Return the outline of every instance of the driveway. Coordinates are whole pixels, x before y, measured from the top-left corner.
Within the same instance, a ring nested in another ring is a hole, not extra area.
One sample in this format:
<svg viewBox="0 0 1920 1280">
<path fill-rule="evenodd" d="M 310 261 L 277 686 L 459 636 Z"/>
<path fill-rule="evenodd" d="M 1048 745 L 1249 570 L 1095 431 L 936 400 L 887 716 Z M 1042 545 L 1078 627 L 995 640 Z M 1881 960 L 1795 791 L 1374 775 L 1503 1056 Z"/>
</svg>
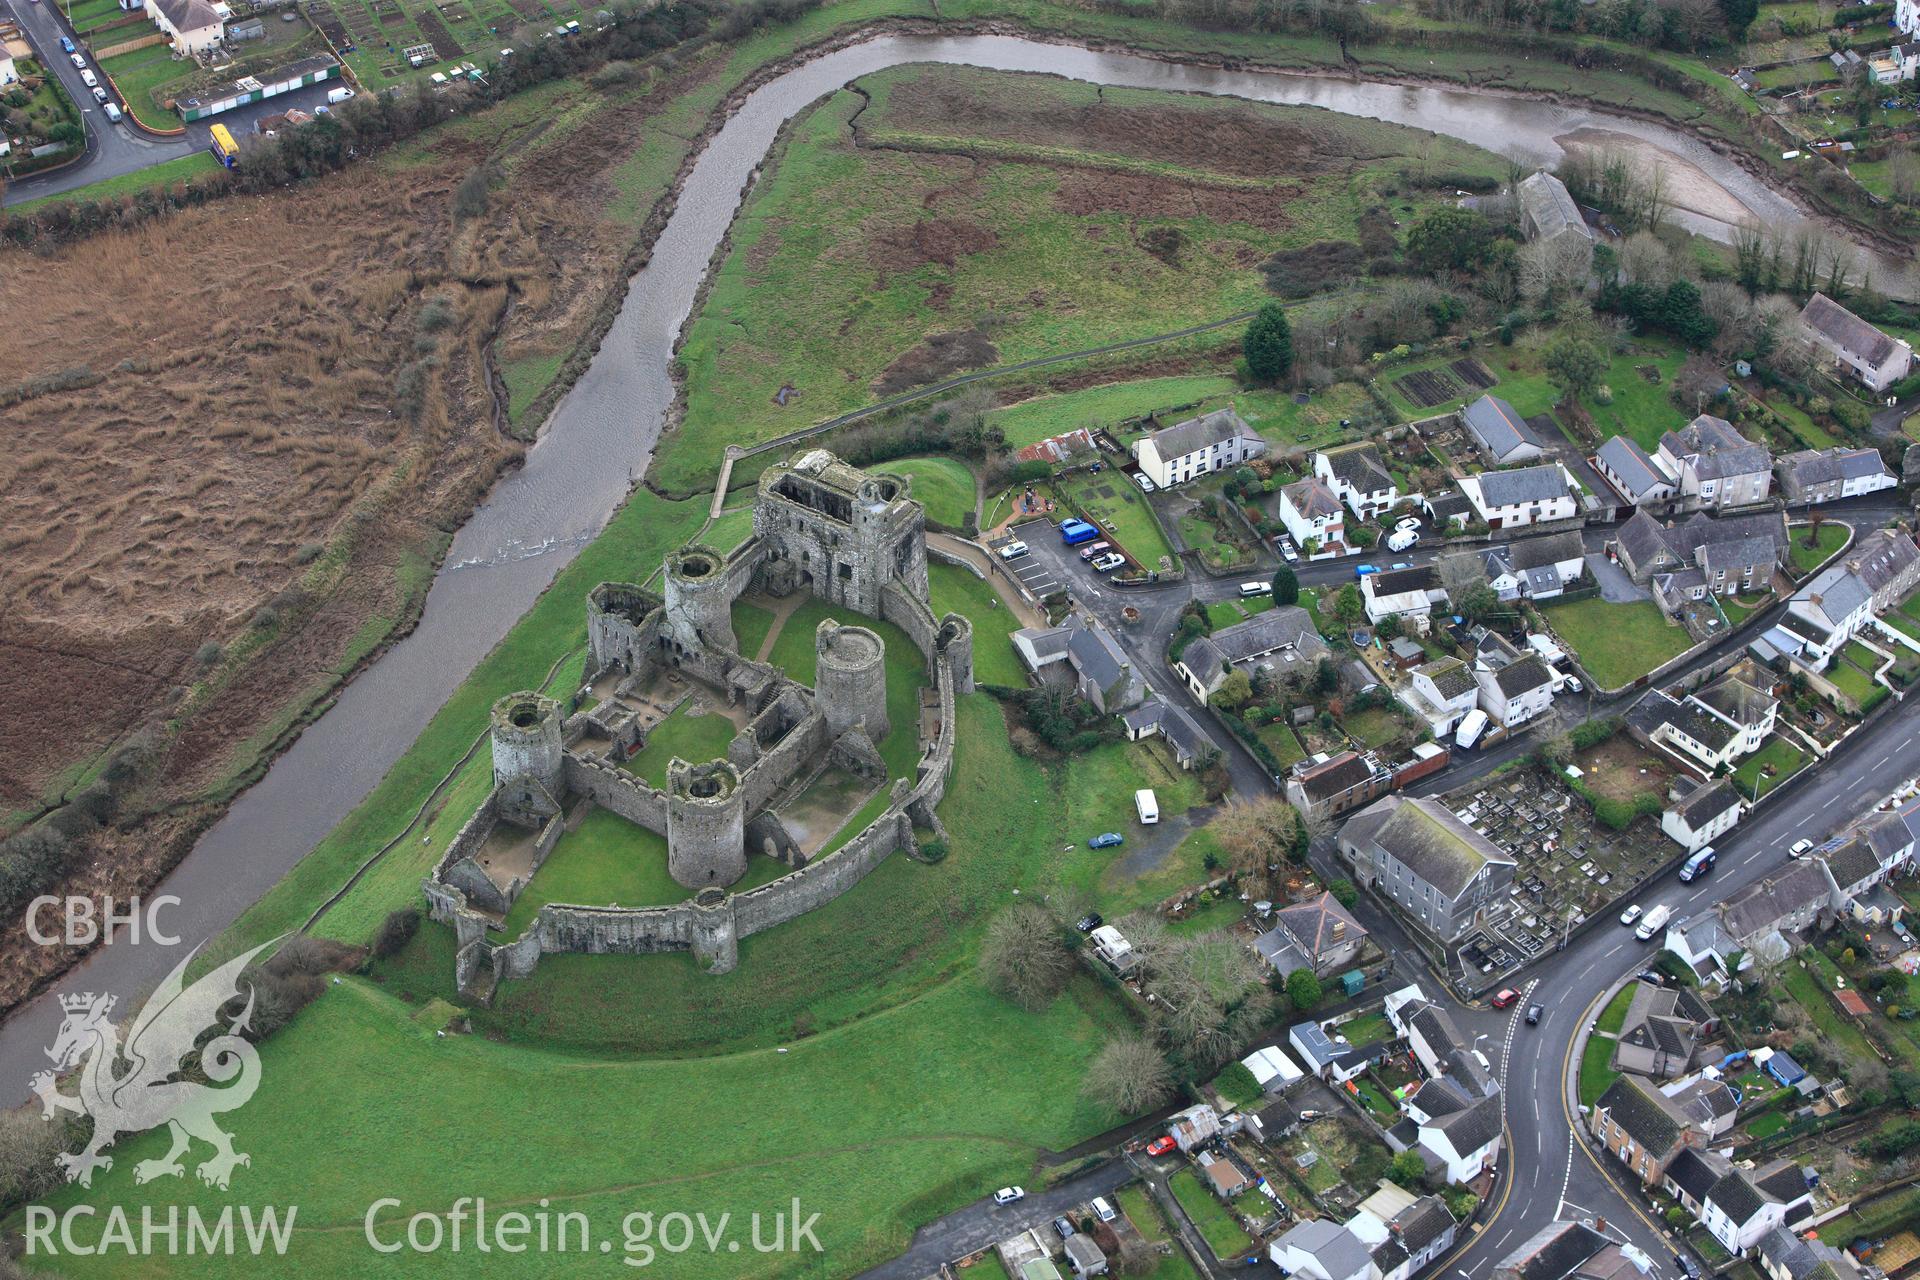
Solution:
<svg viewBox="0 0 1920 1280">
<path fill-rule="evenodd" d="M 1116 1159 L 1047 1191 L 1030 1193 L 1025 1199 L 1004 1207 L 994 1205 L 989 1197 L 918 1229 L 908 1252 L 862 1274 L 858 1280 L 924 1280 L 937 1274 L 943 1264 L 974 1253 L 1035 1226 L 1050 1236 L 1052 1219 L 1086 1204 L 1094 1196 L 1109 1195 L 1134 1178 L 1134 1172 L 1122 1159 Z"/>
<path fill-rule="evenodd" d="M 1624 604 L 1652 599 L 1648 591 L 1634 584 L 1624 569 L 1603 553 L 1589 551 L 1586 557 L 1587 567 L 1595 578 L 1603 600 L 1609 603 Z"/>
</svg>

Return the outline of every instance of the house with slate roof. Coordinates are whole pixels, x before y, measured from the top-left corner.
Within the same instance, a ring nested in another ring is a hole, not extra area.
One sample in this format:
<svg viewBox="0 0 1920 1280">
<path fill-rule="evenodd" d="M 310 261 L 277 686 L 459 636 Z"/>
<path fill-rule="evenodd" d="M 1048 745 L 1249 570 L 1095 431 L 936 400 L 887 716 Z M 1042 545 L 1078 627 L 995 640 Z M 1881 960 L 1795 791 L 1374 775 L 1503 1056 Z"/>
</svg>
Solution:
<svg viewBox="0 0 1920 1280">
<path fill-rule="evenodd" d="M 1663 434 L 1657 456 L 1664 469 L 1675 477 L 1678 496 L 1706 507 L 1720 509 L 1752 505 L 1765 501 L 1772 489 L 1772 458 L 1764 447 L 1743 437 L 1727 420 L 1703 413 L 1681 429 Z"/>
<path fill-rule="evenodd" d="M 1522 235 L 1530 242 L 1544 243 L 1553 249 L 1557 257 L 1582 278 L 1590 272 L 1595 237 L 1565 185 L 1553 174 L 1540 171 L 1519 182 L 1516 186 Z"/>
<path fill-rule="evenodd" d="M 1677 478 L 1657 459 L 1628 437 L 1615 435 L 1603 443 L 1591 460 L 1597 472 L 1632 506 L 1669 500 L 1677 493 Z"/>
<path fill-rule="evenodd" d="M 1737 1167 L 1730 1168 L 1707 1193 L 1698 1216 L 1702 1224 L 1728 1252 L 1738 1258 L 1755 1249 L 1769 1232 L 1806 1216 L 1811 1203 L 1811 1192 L 1805 1170 L 1790 1160 L 1780 1159 L 1750 1172 Z"/>
<path fill-rule="evenodd" d="M 1554 598 L 1581 581 L 1586 574 L 1584 540 L 1578 530 L 1565 530 L 1557 533 L 1488 546 L 1480 551 L 1489 586 L 1502 601 L 1523 598 L 1540 600 Z"/>
<path fill-rule="evenodd" d="M 1338 834 L 1338 845 L 1360 882 L 1377 890 L 1442 942 L 1452 942 L 1464 934 L 1491 902 L 1502 900 L 1514 876 L 1515 860 L 1469 826 L 1443 804 L 1431 798 L 1391 794 L 1351 817 Z"/>
<path fill-rule="evenodd" d="M 1695 1059 L 1704 1044 L 1718 1029 L 1718 1019 L 1690 988 L 1670 989 L 1643 982 L 1635 984 L 1625 1020 L 1618 1034 L 1613 1060 L 1616 1068 L 1666 1080 L 1684 1074 L 1702 1064 Z"/>
<path fill-rule="evenodd" d="M 1664 1180 L 1668 1168 L 1683 1148 L 1699 1144 L 1702 1135 L 1677 1105 L 1642 1078 L 1626 1073 L 1609 1086 L 1588 1113 L 1587 1124 L 1594 1137 L 1647 1187 L 1658 1187 Z"/>
<path fill-rule="evenodd" d="M 1156 736 L 1166 743 L 1179 767 L 1190 771 L 1220 754 L 1220 747 L 1204 729 L 1184 710 L 1152 694 L 1150 690 L 1147 699 L 1124 713 L 1121 718 L 1129 740 L 1137 741 Z"/>
<path fill-rule="evenodd" d="M 1808 449 L 1785 455 L 1776 464 L 1783 497 L 1789 505 L 1810 505 L 1859 496 L 1894 487 L 1899 483 L 1877 449 L 1868 447 L 1852 448 L 1838 446 L 1825 450 Z"/>
<path fill-rule="evenodd" d="M 1413 567 L 1370 574 L 1361 579 L 1360 587 L 1367 618 L 1376 625 L 1389 617 L 1427 618 L 1436 604 L 1444 606 L 1448 596 L 1441 585 L 1437 571 L 1431 564 Z"/>
<path fill-rule="evenodd" d="M 1485 394 L 1459 411 L 1462 424 L 1481 452 L 1497 466 L 1533 461 L 1546 455 L 1546 444 L 1511 404 L 1501 397 Z"/>
<path fill-rule="evenodd" d="M 1755 1258 L 1764 1274 L 1771 1280 L 1863 1280 L 1863 1272 L 1852 1254 L 1820 1241 L 1817 1236 L 1809 1239 L 1784 1227 L 1774 1227 L 1762 1236 L 1755 1250 Z"/>
<path fill-rule="evenodd" d="M 1892 337 L 1822 293 L 1814 293 L 1799 316 L 1809 340 L 1830 358 L 1837 372 L 1843 371 L 1877 394 L 1909 374 L 1914 356 L 1909 343 Z"/>
<path fill-rule="evenodd" d="M 1058 678 L 1070 683 L 1077 694 L 1103 712 L 1118 713 L 1141 703 L 1148 691 L 1124 651 L 1104 626 L 1089 616 L 1072 613 L 1056 628 L 1022 628 L 1009 638 L 1027 670 L 1044 682 Z"/>
<path fill-rule="evenodd" d="M 1511 470 L 1486 472 L 1461 479 L 1460 486 L 1475 510 L 1476 517 L 1491 529 L 1516 529 L 1531 525 L 1575 518 L 1579 511 L 1571 481 L 1562 467 L 1555 462 Z"/>
<path fill-rule="evenodd" d="M 1369 441 L 1314 453 L 1312 474 L 1333 491 L 1361 521 L 1372 520 L 1391 509 L 1402 496 L 1377 447 Z"/>
<path fill-rule="evenodd" d="M 1694 787 L 1668 805 L 1662 815 L 1661 828 L 1690 854 L 1708 846 L 1737 825 L 1744 811 L 1744 802 L 1729 778 L 1720 778 Z"/>
<path fill-rule="evenodd" d="M 1551 1222 L 1499 1260 L 1492 1272 L 1492 1280 L 1645 1280 L 1623 1249 L 1593 1227 L 1577 1218 Z"/>
<path fill-rule="evenodd" d="M 1326 977 L 1354 967 L 1368 936 L 1366 929 L 1328 891 L 1317 898 L 1276 911 L 1272 927 L 1256 941 L 1256 948 L 1282 976 L 1303 968 L 1312 970 L 1317 976 Z"/>
<path fill-rule="evenodd" d="M 1347 751 L 1323 760 L 1304 761 L 1296 765 L 1286 780 L 1285 791 L 1289 802 L 1302 812 L 1317 815 L 1337 815 L 1363 805 L 1393 790 L 1393 770 L 1386 767 L 1370 752 Z"/>
<path fill-rule="evenodd" d="M 1770 692 L 1757 688 L 1731 673 L 1678 700 L 1664 691 L 1654 691 L 1630 712 L 1630 727 L 1651 744 L 1662 748 L 1708 776 L 1759 750 L 1776 728 L 1779 702 Z"/>
<path fill-rule="evenodd" d="M 1156 486 L 1169 487 L 1215 471 L 1227 469 L 1266 452 L 1268 444 L 1230 406 L 1157 431 L 1140 440 L 1133 448 L 1141 469 Z"/>
<path fill-rule="evenodd" d="M 1881 529 L 1864 536 L 1835 563 L 1822 570 L 1793 594 L 1785 617 L 1765 634 L 1768 644 L 1814 672 L 1823 671 L 1831 659 L 1880 611 L 1892 606 L 1920 585 L 1920 549 L 1906 531 Z"/>
<path fill-rule="evenodd" d="M 1310 476 L 1281 488 L 1278 510 L 1280 520 L 1298 547 L 1307 554 L 1344 552 L 1344 528 L 1345 510 L 1337 494 L 1320 479 Z"/>
<path fill-rule="evenodd" d="M 1189 642 L 1174 669 L 1187 683 L 1194 696 L 1203 702 L 1216 692 L 1234 670 L 1245 671 L 1250 677 L 1264 669 L 1280 677 L 1308 672 L 1329 650 L 1307 611 L 1299 606 L 1279 606 Z"/>
<path fill-rule="evenodd" d="M 1458 658 L 1444 657 L 1414 668 L 1408 681 L 1396 691 L 1398 699 L 1425 722 L 1436 738 L 1443 738 L 1452 732 L 1466 715 L 1477 708 L 1480 690 L 1472 669 Z"/>
</svg>

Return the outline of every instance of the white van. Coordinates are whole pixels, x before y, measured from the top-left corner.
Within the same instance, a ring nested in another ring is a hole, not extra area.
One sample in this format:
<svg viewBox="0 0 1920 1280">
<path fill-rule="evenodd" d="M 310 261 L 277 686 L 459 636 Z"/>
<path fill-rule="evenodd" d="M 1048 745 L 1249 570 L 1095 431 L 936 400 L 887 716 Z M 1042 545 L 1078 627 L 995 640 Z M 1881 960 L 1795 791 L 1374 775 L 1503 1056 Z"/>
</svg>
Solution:
<svg viewBox="0 0 1920 1280">
<path fill-rule="evenodd" d="M 1141 823 L 1146 825 L 1157 824 L 1159 817 L 1156 795 L 1152 789 L 1138 789 L 1135 794 L 1136 809 Z"/>
<path fill-rule="evenodd" d="M 1468 714 L 1462 721 L 1455 736 L 1455 743 L 1463 749 L 1471 749 L 1488 727 L 1489 719 L 1483 711 L 1476 709 Z"/>
<path fill-rule="evenodd" d="M 123 114 L 119 107 L 110 101 L 104 104 L 104 111 L 107 117 L 110 122 L 119 122 Z"/>
<path fill-rule="evenodd" d="M 1641 941 L 1650 941 L 1665 928 L 1671 916 L 1671 909 L 1663 904 L 1655 907 L 1644 916 L 1635 931 L 1636 938 Z"/>
<path fill-rule="evenodd" d="M 1269 583 L 1257 582 L 1244 582 L 1240 584 L 1239 593 L 1242 598 L 1251 598 L 1261 596 L 1269 593 L 1271 589 Z"/>
<path fill-rule="evenodd" d="M 1419 534 L 1416 530 L 1406 529 L 1396 531 L 1389 535 L 1386 544 L 1388 550 L 1394 552 L 1401 552 L 1407 550 L 1417 544 L 1420 539 Z"/>
<path fill-rule="evenodd" d="M 327 104 L 336 105 L 353 97 L 355 92 L 349 87 L 341 86 L 329 91 L 326 96 Z"/>
</svg>

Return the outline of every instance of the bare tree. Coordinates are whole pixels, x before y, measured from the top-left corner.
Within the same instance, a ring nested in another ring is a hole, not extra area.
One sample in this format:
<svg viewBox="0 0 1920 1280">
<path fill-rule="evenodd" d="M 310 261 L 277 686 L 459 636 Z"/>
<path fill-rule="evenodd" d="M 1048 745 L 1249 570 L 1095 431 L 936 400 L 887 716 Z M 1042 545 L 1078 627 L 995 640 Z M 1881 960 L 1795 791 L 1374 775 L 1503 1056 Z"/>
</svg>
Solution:
<svg viewBox="0 0 1920 1280">
<path fill-rule="evenodd" d="M 1489 585 L 1485 562 L 1477 550 L 1460 550 L 1442 554 L 1436 562 L 1443 587 L 1451 598 L 1474 588 Z"/>
<path fill-rule="evenodd" d="M 1064 943 L 1057 922 L 1046 912 L 1033 904 L 1019 903 L 1004 910 L 988 926 L 979 963 L 986 984 L 995 994 L 1028 1011 L 1044 1008 L 1064 989 L 1074 963 Z"/>
<path fill-rule="evenodd" d="M 1256 955 L 1230 934 L 1218 932 L 1182 940 L 1161 963 L 1155 989 L 1162 999 L 1161 1034 L 1166 1045 L 1194 1063 L 1217 1063 L 1225 1060 L 1250 1028 L 1245 1012 L 1251 1002 L 1256 1019 L 1272 1008 L 1259 999 L 1265 992 Z"/>
<path fill-rule="evenodd" d="M 1087 1066 L 1082 1088 L 1084 1094 L 1105 1104 L 1116 1114 L 1131 1116 L 1145 1111 L 1166 1099 L 1173 1086 L 1172 1072 L 1163 1054 L 1144 1037 L 1128 1034 L 1109 1040 Z"/>
<path fill-rule="evenodd" d="M 1292 807 L 1279 797 L 1266 797 L 1250 803 L 1230 806 L 1209 825 L 1232 867 L 1249 891 L 1262 898 L 1270 896 L 1272 871 L 1284 860 L 1293 840 L 1297 819 Z"/>
<path fill-rule="evenodd" d="M 1886 175 L 1890 190 L 1897 201 L 1909 205 L 1920 203 L 1920 157 L 1910 150 L 1898 149 L 1889 156 L 1886 167 Z"/>
<path fill-rule="evenodd" d="M 1650 231 L 1642 230 L 1628 236 L 1620 248 L 1619 261 L 1629 283 L 1644 284 L 1663 290 L 1676 279 L 1678 273 L 1672 253 L 1664 242 Z"/>
<path fill-rule="evenodd" d="M 1305 835 L 1308 846 L 1317 845 L 1333 834 L 1337 825 L 1337 820 L 1332 814 L 1322 809 L 1297 810 L 1298 821 Z"/>
</svg>

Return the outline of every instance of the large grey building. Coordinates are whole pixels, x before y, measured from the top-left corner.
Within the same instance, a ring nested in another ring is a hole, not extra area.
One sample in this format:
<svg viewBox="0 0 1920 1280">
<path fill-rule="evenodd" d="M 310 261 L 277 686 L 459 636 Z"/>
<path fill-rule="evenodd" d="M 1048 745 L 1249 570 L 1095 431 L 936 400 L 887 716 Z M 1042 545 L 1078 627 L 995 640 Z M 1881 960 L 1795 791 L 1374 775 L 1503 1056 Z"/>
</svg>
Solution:
<svg viewBox="0 0 1920 1280">
<path fill-rule="evenodd" d="M 1512 882 L 1516 862 L 1435 799 L 1394 795 L 1383 798 L 1348 821 L 1337 837 L 1340 850 L 1353 866 L 1356 877 L 1385 896 L 1442 941 L 1451 942 L 1466 932 L 1480 912 L 1503 895 Z"/>
</svg>

